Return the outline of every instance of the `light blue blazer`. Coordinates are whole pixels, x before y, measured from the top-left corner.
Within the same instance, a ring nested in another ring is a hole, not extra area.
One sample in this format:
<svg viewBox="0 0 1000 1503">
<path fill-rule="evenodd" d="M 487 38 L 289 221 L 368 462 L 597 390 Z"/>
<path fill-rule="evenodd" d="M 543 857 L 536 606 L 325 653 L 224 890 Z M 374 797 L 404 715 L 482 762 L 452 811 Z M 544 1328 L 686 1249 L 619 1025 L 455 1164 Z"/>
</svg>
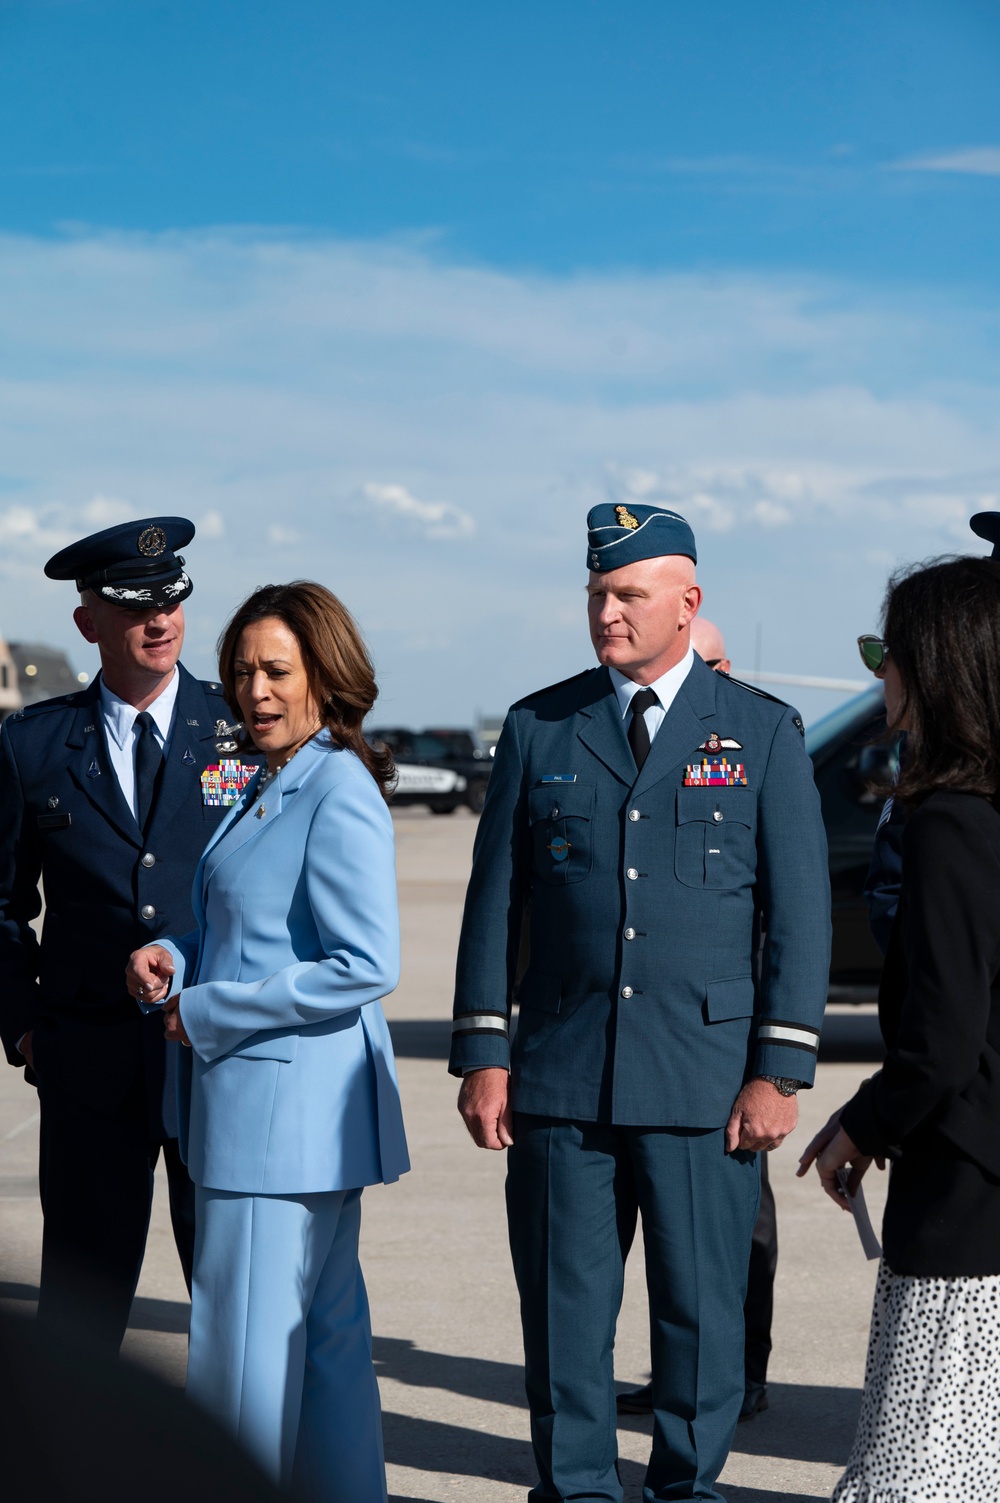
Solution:
<svg viewBox="0 0 1000 1503">
<path fill-rule="evenodd" d="M 374 781 L 359 759 L 321 733 L 299 751 L 251 808 L 256 778 L 208 843 L 194 878 L 193 907 L 199 928 L 184 937 L 162 940 L 174 958 L 182 1019 L 192 1044 L 182 1085 L 180 1147 L 195 1184 L 210 1188 L 256 1194 L 290 1194 L 347 1189 L 395 1180 L 409 1168 L 392 1047 L 380 999 L 398 985 L 399 937 L 392 819 Z"/>
</svg>

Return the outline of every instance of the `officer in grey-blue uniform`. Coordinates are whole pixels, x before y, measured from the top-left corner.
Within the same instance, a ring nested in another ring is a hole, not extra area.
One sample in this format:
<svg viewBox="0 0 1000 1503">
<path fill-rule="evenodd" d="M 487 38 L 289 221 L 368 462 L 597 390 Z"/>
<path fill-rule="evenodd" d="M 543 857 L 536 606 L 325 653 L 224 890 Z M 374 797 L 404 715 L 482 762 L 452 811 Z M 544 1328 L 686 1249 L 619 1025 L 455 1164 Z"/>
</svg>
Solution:
<svg viewBox="0 0 1000 1503">
<path fill-rule="evenodd" d="M 812 1080 L 829 968 L 830 907 L 825 836 L 800 720 L 791 708 L 709 669 L 689 648 L 689 626 L 699 604 L 693 533 L 683 518 L 659 507 L 596 506 L 588 517 L 589 617 L 600 666 L 514 705 L 499 742 L 476 844 L 459 950 L 451 1070 L 463 1078 L 459 1108 L 479 1146 L 509 1149 L 507 1195 L 511 1250 L 520 1294 L 533 1444 L 540 1481 L 529 1498 L 620 1501 L 612 1353 L 625 1258 L 642 1214 L 650 1308 L 655 1431 L 644 1497 L 713 1500 L 743 1399 L 743 1299 L 759 1190 L 758 1151 L 776 1146 L 796 1122 L 795 1089 Z M 513 1000 L 520 1004 L 516 1035 L 507 1041 Z"/>
<path fill-rule="evenodd" d="M 177 663 L 183 637 L 183 605 L 193 586 L 176 551 L 190 542 L 195 526 L 181 517 L 146 518 L 105 530 L 62 551 L 45 566 L 49 577 L 74 580 L 81 596 L 75 622 L 101 652 L 102 674 L 84 691 L 37 704 L 6 719 L 0 737 L 0 1032 L 8 1059 L 38 1085 L 41 1116 L 40 1185 L 44 1222 L 39 1315 L 58 1325 L 85 1322 L 89 1336 L 116 1351 L 124 1334 L 144 1251 L 156 1158 L 164 1152 L 175 1238 L 186 1278 L 190 1281 L 194 1229 L 193 1188 L 178 1155 L 173 1073 L 176 1045 L 166 1046 L 160 1019 L 143 1017 L 126 991 L 124 971 L 131 950 L 167 932 L 186 933 L 194 924 L 190 901 L 193 874 L 207 839 L 240 791 L 231 713 L 217 683 L 198 682 Z M 40 941 L 31 926 L 41 909 L 39 877 L 44 884 L 45 916 Z"/>
</svg>

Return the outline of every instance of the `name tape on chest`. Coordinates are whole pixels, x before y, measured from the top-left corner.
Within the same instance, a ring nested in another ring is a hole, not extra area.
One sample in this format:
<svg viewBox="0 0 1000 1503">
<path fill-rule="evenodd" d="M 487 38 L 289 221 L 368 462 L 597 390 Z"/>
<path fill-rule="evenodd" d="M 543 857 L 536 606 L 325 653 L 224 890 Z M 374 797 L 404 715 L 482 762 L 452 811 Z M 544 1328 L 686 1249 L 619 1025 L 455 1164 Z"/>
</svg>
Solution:
<svg viewBox="0 0 1000 1503">
<path fill-rule="evenodd" d="M 688 787 L 708 787 L 747 786 L 746 766 L 742 762 L 732 763 L 725 757 L 703 758 L 700 763 L 687 764 L 683 786 Z"/>
<path fill-rule="evenodd" d="M 256 766 L 244 764 L 238 759 L 223 759 L 219 763 L 207 766 L 201 774 L 201 783 L 203 804 L 207 807 L 229 807 L 235 803 L 257 770 Z"/>
</svg>

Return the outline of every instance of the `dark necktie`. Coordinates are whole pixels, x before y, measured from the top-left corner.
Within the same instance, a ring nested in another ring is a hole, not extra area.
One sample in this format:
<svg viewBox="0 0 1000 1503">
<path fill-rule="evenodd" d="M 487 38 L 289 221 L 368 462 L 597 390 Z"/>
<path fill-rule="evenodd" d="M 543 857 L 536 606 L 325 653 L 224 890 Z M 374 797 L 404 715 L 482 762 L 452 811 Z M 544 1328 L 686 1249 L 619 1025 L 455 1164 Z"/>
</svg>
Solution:
<svg viewBox="0 0 1000 1503">
<path fill-rule="evenodd" d="M 163 756 L 155 735 L 153 718 L 147 711 L 136 716 L 136 724 L 139 728 L 135 761 L 137 821 L 141 831 L 145 831 L 154 800 L 157 778 L 163 762 Z"/>
<path fill-rule="evenodd" d="M 627 733 L 629 742 L 637 768 L 641 771 L 650 749 L 650 737 L 644 714 L 646 709 L 659 703 L 656 692 L 648 688 L 637 691 L 630 700 L 631 718 Z"/>
</svg>

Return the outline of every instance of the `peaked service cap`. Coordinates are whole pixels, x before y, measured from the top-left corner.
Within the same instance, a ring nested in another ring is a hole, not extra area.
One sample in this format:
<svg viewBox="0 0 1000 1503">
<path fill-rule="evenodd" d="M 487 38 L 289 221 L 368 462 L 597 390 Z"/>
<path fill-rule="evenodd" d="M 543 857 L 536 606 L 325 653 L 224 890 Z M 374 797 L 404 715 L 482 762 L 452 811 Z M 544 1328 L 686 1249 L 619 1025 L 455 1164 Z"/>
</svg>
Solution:
<svg viewBox="0 0 1000 1503">
<path fill-rule="evenodd" d="M 587 566 L 591 571 L 604 572 L 645 559 L 674 554 L 684 555 L 697 563 L 697 556 L 694 534 L 686 519 L 675 512 L 655 506 L 603 503 L 592 508 L 588 516 L 588 543 Z"/>
<path fill-rule="evenodd" d="M 167 609 L 187 598 L 194 587 L 184 568 L 184 559 L 175 551 L 190 542 L 196 532 L 193 522 L 181 517 L 152 517 L 125 523 L 100 531 L 61 550 L 48 561 L 43 569 L 48 578 L 75 581 L 78 591 L 89 590 L 106 601 L 131 610 Z"/>
<path fill-rule="evenodd" d="M 1000 512 L 985 511 L 973 515 L 970 521 L 971 530 L 979 537 L 993 544 L 993 551 L 991 556 L 995 559 L 1000 559 Z"/>
</svg>

